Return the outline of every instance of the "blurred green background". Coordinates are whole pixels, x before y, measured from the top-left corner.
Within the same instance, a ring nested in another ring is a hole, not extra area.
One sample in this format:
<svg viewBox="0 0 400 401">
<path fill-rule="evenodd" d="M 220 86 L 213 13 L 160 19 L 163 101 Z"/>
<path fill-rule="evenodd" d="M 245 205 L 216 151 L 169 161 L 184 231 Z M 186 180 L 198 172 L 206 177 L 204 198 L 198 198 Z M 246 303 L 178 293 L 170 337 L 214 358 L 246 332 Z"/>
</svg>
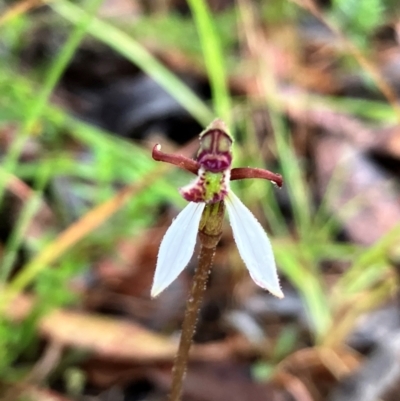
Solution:
<svg viewBox="0 0 400 401">
<path fill-rule="evenodd" d="M 400 8 L 396 0 L 321 1 L 135 0 L 4 0 L 0 2 L 0 286 L 0 391 L 6 399 L 60 397 L 72 399 L 115 397 L 113 390 L 123 399 L 165 399 L 175 347 L 174 336 L 179 330 L 187 291 L 194 265 L 161 297 L 151 301 L 149 294 L 159 243 L 169 223 L 185 203 L 177 189 L 193 179 L 187 173 L 151 160 L 151 148 L 160 142 L 165 150 L 193 157 L 197 148 L 197 134 L 217 116 L 226 121 L 235 137 L 234 166 L 264 167 L 283 175 L 284 189 L 276 189 L 268 182 L 253 180 L 233 185 L 235 191 L 258 218 L 271 237 L 285 297 L 281 302 L 253 286 L 238 255 L 228 224 L 216 256 L 215 266 L 201 314 L 193 357 L 193 377 L 189 375 L 184 400 L 238 399 L 274 400 L 286 394 L 296 400 L 346 400 L 341 389 L 342 380 L 375 361 L 373 353 L 399 332 L 398 286 L 400 225 L 400 142 L 398 94 L 400 90 Z M 399 399 L 387 389 L 399 381 L 398 361 L 383 360 L 369 380 L 376 391 L 361 399 Z M 385 385 L 378 373 L 393 368 L 396 373 Z M 366 381 L 355 374 L 353 391 L 366 388 Z M 207 377 L 223 374 L 224 391 Z M 389 344 L 395 355 L 397 345 Z"/>
</svg>

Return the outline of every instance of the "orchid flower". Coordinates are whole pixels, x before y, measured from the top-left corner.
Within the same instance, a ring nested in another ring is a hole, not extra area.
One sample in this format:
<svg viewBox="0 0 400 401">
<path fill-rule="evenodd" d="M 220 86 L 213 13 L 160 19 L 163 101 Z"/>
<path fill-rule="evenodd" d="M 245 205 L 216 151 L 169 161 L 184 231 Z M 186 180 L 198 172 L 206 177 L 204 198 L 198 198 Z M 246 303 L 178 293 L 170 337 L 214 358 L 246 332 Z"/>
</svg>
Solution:
<svg viewBox="0 0 400 401">
<path fill-rule="evenodd" d="M 254 168 L 237 168 L 231 169 L 233 140 L 228 131 L 226 125 L 218 118 L 209 125 L 200 135 L 200 147 L 196 161 L 180 155 L 173 155 L 162 153 L 160 145 L 156 145 L 153 150 L 153 156 L 155 160 L 171 163 L 187 170 L 197 175 L 196 179 L 188 185 L 180 189 L 181 194 L 189 203 L 171 224 L 162 240 L 159 251 L 153 284 L 151 291 L 151 296 L 156 297 L 167 287 L 172 283 L 188 264 L 193 254 L 203 215 L 205 211 L 206 205 L 222 202 L 227 210 L 235 241 L 242 259 L 255 283 L 280 298 L 284 298 L 280 286 L 273 253 L 270 241 L 261 225 L 250 211 L 233 192 L 230 188 L 230 180 L 249 178 L 265 178 L 282 187 L 282 177 L 266 170 Z"/>
</svg>

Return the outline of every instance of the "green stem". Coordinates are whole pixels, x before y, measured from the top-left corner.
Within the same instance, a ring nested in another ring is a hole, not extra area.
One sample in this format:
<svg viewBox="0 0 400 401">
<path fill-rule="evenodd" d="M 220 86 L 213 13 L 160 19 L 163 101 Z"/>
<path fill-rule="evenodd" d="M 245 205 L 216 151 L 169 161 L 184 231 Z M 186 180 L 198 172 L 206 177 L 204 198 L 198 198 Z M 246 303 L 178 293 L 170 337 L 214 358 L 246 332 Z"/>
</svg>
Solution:
<svg viewBox="0 0 400 401">
<path fill-rule="evenodd" d="M 227 82 L 227 75 L 225 65 L 225 58 L 220 38 L 217 31 L 217 26 L 206 0 L 188 0 L 188 1 L 199 36 L 205 64 L 210 82 L 214 108 L 216 115 L 227 121 L 229 126 L 231 121 L 230 114 L 230 110 L 232 110 L 229 89 Z"/>
</svg>

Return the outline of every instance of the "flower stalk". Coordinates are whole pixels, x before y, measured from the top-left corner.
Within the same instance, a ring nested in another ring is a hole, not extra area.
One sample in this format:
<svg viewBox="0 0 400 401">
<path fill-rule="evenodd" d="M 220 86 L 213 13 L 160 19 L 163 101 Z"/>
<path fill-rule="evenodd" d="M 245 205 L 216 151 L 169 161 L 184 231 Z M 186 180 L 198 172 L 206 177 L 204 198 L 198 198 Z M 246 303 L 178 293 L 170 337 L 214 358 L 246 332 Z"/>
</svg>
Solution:
<svg viewBox="0 0 400 401">
<path fill-rule="evenodd" d="M 216 248 L 222 234 L 222 227 L 225 209 L 223 201 L 218 203 L 207 205 L 203 212 L 202 218 L 199 229 L 199 238 L 201 243 L 201 247 L 197 266 L 186 306 L 186 308 L 179 345 L 172 372 L 172 381 L 169 401 L 178 401 L 181 399 L 183 383 L 187 368 L 187 364 L 190 348 L 195 331 L 200 308 L 212 266 Z"/>
</svg>

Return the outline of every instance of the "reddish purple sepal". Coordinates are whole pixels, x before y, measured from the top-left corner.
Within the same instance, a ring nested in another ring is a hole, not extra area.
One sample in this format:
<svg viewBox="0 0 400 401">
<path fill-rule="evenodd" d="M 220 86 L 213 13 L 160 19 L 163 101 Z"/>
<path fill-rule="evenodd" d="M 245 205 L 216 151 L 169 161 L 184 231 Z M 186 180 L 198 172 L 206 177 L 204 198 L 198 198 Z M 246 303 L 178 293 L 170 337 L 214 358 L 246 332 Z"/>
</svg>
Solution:
<svg viewBox="0 0 400 401">
<path fill-rule="evenodd" d="M 193 160 L 178 154 L 166 154 L 161 151 L 160 145 L 154 146 L 152 155 L 155 160 L 170 163 L 177 166 L 198 176 L 195 181 L 180 190 L 181 194 L 186 200 L 194 202 L 217 202 L 223 200 L 229 191 L 229 181 L 252 178 L 268 179 L 281 188 L 283 181 L 281 175 L 264 169 L 245 167 L 231 169 L 232 157 L 231 151 L 233 140 L 229 133 L 227 128 L 222 120 L 216 118 L 200 135 L 200 149 L 197 156 L 197 160 Z"/>
</svg>

